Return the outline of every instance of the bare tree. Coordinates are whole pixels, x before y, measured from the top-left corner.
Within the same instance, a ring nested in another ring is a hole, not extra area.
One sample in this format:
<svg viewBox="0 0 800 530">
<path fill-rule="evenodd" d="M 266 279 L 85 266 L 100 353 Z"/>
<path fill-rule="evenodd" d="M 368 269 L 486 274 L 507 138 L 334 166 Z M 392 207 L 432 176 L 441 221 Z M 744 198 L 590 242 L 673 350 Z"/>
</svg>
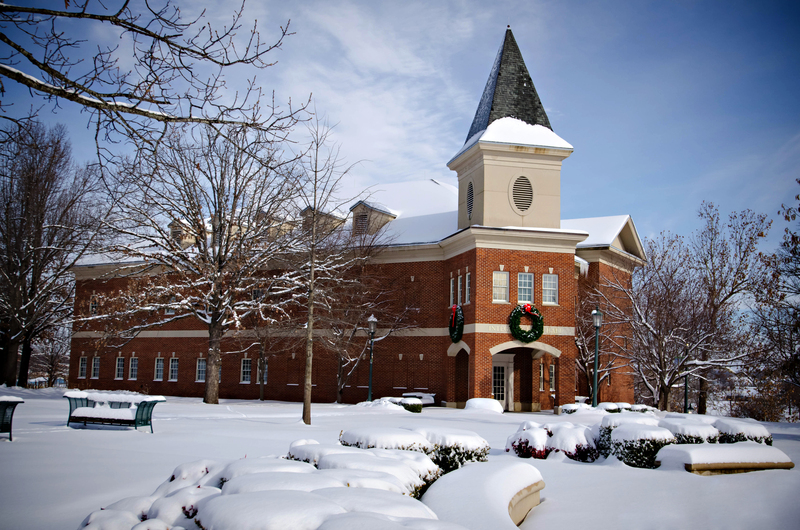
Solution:
<svg viewBox="0 0 800 530">
<path fill-rule="evenodd" d="M 61 326 L 49 330 L 38 337 L 32 348 L 31 365 L 30 372 L 46 378 L 48 388 L 56 385 L 58 379 L 67 379 L 70 351 L 70 335 L 66 327 Z"/>
<path fill-rule="evenodd" d="M 0 144 L 0 201 L 3 205 L 0 215 L 0 318 L 3 324 L 3 383 L 23 386 L 27 384 L 33 342 L 43 333 L 59 324 L 70 315 L 74 284 L 70 269 L 94 243 L 98 226 L 92 211 L 99 187 L 99 180 L 96 173 L 87 168 L 79 169 L 72 164 L 70 146 L 64 127 L 58 126 L 49 130 L 34 120 L 12 125 L 5 130 L 6 141 Z M 16 362 L 21 348 L 19 367 Z"/>
<path fill-rule="evenodd" d="M 59 105 L 68 102 L 89 110 L 98 141 L 131 138 L 136 145 L 157 141 L 167 132 L 169 123 L 202 123 L 216 126 L 269 123 L 272 129 L 291 129 L 295 112 L 281 113 L 272 100 L 263 98 L 256 78 L 250 78 L 241 86 L 230 86 L 230 76 L 237 67 L 264 69 L 274 64 L 268 58 L 270 52 L 281 46 L 288 33 L 288 23 L 280 28 L 271 44 L 262 41 L 255 20 L 249 30 L 243 30 L 244 4 L 231 11 L 228 24 L 218 25 L 204 12 L 195 18 L 186 19 L 179 8 L 168 0 L 157 2 L 66 0 L 63 9 L 0 4 L 0 75 Z M 108 35 L 108 41 L 101 43 L 87 39 L 86 35 Z M 102 159 L 112 154 L 108 151 L 100 150 Z"/>
<path fill-rule="evenodd" d="M 297 284 L 292 272 L 286 270 L 287 256 L 295 251 L 290 215 L 295 205 L 295 191 L 283 172 L 283 161 L 270 129 L 228 126 L 221 132 L 211 126 L 171 126 L 164 140 L 164 149 L 144 151 L 113 177 L 112 198 L 118 206 L 114 217 L 107 225 L 119 238 L 108 250 L 119 258 L 120 265 L 115 274 L 130 277 L 135 287 L 113 295 L 117 309 L 86 317 L 88 323 L 126 318 L 134 325 L 125 330 L 129 338 L 145 328 L 184 318 L 197 318 L 208 327 L 209 339 L 204 402 L 218 404 L 221 344 L 226 331 L 242 328 L 242 319 L 256 311 L 266 320 L 284 312 Z M 137 315 L 145 315 L 144 323 L 137 323 Z"/>
<path fill-rule="evenodd" d="M 691 265 L 698 277 L 698 294 L 702 299 L 706 331 L 702 347 L 697 350 L 699 362 L 706 362 L 717 356 L 725 357 L 730 350 L 730 335 L 736 328 L 737 311 L 744 308 L 744 302 L 763 286 L 766 274 L 758 250 L 758 244 L 766 235 L 771 225 L 766 216 L 748 210 L 730 213 L 727 224 L 722 223 L 718 208 L 709 202 L 702 202 L 698 215 L 705 225 L 694 234 L 691 242 Z M 698 412 L 704 414 L 707 408 L 708 378 L 701 378 L 698 399 Z"/>
</svg>

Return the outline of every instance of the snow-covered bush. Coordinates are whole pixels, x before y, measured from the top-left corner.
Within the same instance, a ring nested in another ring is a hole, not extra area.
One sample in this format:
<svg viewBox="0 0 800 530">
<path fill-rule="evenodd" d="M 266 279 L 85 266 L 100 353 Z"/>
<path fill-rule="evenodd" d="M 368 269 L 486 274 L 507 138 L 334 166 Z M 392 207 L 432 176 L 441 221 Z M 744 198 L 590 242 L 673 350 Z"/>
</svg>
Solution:
<svg viewBox="0 0 800 530">
<path fill-rule="evenodd" d="M 423 404 L 421 400 L 417 398 L 403 398 L 400 403 L 406 411 L 407 410 L 413 413 L 422 413 Z"/>
<path fill-rule="evenodd" d="M 643 413 L 654 412 L 659 410 L 655 408 L 648 405 L 640 404 L 634 404 L 630 406 L 630 412 L 638 412 Z"/>
<path fill-rule="evenodd" d="M 583 403 L 576 403 L 574 404 L 566 404 L 561 406 L 561 412 L 564 414 L 573 414 L 580 410 L 591 410 L 591 406 L 587 404 Z"/>
<path fill-rule="evenodd" d="M 358 447 L 362 449 L 376 448 L 385 449 L 396 449 L 414 451 L 430 454 L 433 452 L 434 447 L 422 434 L 408 429 L 394 428 L 363 427 L 344 431 L 340 434 L 339 441 L 343 446 Z"/>
<path fill-rule="evenodd" d="M 768 445 L 772 445 L 773 441 L 772 437 L 768 430 L 762 424 L 752 421 L 748 421 L 729 418 L 721 418 L 714 421 L 714 426 L 720 431 L 719 443 L 732 443 L 746 441 L 752 441 Z"/>
<path fill-rule="evenodd" d="M 547 448 L 548 434 L 546 430 L 540 427 L 529 426 L 523 430 L 520 426 L 520 430 L 508 437 L 505 448 L 506 452 L 514 451 L 518 457 L 525 458 L 530 458 L 545 459 L 551 450 Z M 529 424 L 534 422 L 525 422 Z"/>
<path fill-rule="evenodd" d="M 662 447 L 676 442 L 675 438 L 669 430 L 662 427 L 632 423 L 628 423 L 616 427 L 611 434 L 612 454 L 629 466 L 643 468 L 655 468 L 656 455 Z"/>
<path fill-rule="evenodd" d="M 604 416 L 600 424 L 596 440 L 596 447 L 601 455 L 607 457 L 612 453 L 612 440 L 611 436 L 614 429 L 625 424 L 634 424 L 658 426 L 658 419 L 654 416 L 635 413 L 622 413 Z"/>
<path fill-rule="evenodd" d="M 433 445 L 433 449 L 429 454 L 434 463 L 440 467 L 443 473 L 447 473 L 461 467 L 468 462 L 487 462 L 490 449 L 489 443 L 474 432 L 465 430 L 438 427 L 434 428 L 418 428 L 414 430 L 423 436 Z"/>
<path fill-rule="evenodd" d="M 503 407 L 497 400 L 489 398 L 470 398 L 465 405 L 465 410 L 478 410 L 494 412 L 501 414 L 504 412 Z"/>
<path fill-rule="evenodd" d="M 658 426 L 668 429 L 675 437 L 678 444 L 718 443 L 720 432 L 713 426 L 703 422 L 690 419 L 684 419 L 668 418 L 660 421 Z"/>
<path fill-rule="evenodd" d="M 583 425 L 575 425 L 568 422 L 544 425 L 545 430 L 548 434 L 546 445 L 547 452 L 554 451 L 563 453 L 572 460 L 583 462 L 593 462 L 600 456 L 590 429 Z"/>
<path fill-rule="evenodd" d="M 599 410 L 605 411 L 609 413 L 617 413 L 621 412 L 619 407 L 616 403 L 608 402 L 603 402 L 598 404 L 596 408 Z"/>
<path fill-rule="evenodd" d="M 632 405 L 626 402 L 618 402 L 616 403 L 615 403 L 620 411 L 630 411 L 632 407 Z"/>
</svg>

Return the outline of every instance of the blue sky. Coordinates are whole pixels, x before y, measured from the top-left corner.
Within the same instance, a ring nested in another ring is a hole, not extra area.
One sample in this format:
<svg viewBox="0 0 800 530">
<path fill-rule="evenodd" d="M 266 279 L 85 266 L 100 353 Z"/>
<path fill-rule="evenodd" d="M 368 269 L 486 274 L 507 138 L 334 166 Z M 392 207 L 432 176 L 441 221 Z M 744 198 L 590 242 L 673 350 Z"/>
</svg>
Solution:
<svg viewBox="0 0 800 530">
<path fill-rule="evenodd" d="M 800 190 L 794 180 L 800 176 L 800 2 L 675 1 L 602 2 L 598 1 L 538 1 L 506 2 L 450 1 L 360 2 L 251 0 L 247 10 L 267 38 L 289 18 L 294 33 L 275 54 L 278 64 L 257 76 L 264 89 L 275 90 L 278 101 L 303 100 L 313 93 L 316 109 L 336 125 L 336 139 L 347 162 L 360 162 L 352 172 L 353 185 L 362 186 L 432 177 L 457 183 L 445 164 L 462 146 L 505 29 L 510 24 L 555 132 L 576 147 L 562 169 L 562 218 L 631 214 L 643 238 L 668 230 L 687 235 L 697 227 L 696 211 L 702 200 L 715 202 L 723 212 L 748 208 L 776 217 L 777 210 Z M 52 119 L 69 124 L 78 154 L 88 153 L 85 121 L 64 108 Z M 776 220 L 768 245 L 776 246 L 785 224 Z M 214 16 L 227 16 L 218 3 L 208 2 Z"/>
</svg>

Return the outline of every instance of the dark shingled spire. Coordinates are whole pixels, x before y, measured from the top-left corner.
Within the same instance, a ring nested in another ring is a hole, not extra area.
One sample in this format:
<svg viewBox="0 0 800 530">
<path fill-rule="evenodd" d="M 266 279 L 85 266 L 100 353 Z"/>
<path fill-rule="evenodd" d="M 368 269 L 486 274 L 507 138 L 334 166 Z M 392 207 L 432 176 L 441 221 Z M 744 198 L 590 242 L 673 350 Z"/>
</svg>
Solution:
<svg viewBox="0 0 800 530">
<path fill-rule="evenodd" d="M 513 117 L 533 125 L 541 125 L 553 130 L 526 67 L 520 51 L 509 26 L 506 31 L 504 41 L 499 50 L 468 134 L 467 140 L 496 120 L 505 117 Z"/>
</svg>

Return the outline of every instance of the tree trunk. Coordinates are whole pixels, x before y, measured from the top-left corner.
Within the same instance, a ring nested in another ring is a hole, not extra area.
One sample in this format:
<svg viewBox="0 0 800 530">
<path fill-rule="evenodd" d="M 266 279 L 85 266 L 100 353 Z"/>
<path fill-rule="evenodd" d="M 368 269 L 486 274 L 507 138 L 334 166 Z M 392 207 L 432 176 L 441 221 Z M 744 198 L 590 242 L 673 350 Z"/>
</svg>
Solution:
<svg viewBox="0 0 800 530">
<path fill-rule="evenodd" d="M 26 335 L 22 343 L 22 354 L 20 359 L 19 370 L 17 378 L 17 386 L 23 388 L 27 388 L 28 381 L 30 362 L 32 351 L 31 339 L 26 333 Z"/>
<path fill-rule="evenodd" d="M 305 368 L 304 391 L 303 411 L 302 412 L 303 422 L 307 425 L 311 425 L 311 403 L 312 381 L 313 340 L 313 286 L 309 291 L 308 313 L 306 339 L 306 357 Z M 313 263 L 312 265 L 312 279 L 313 277 Z"/>
<path fill-rule="evenodd" d="M 697 412 L 699 414 L 706 414 L 707 410 L 707 405 L 708 381 L 704 378 L 700 378 L 699 385 Z"/>
<path fill-rule="evenodd" d="M 266 372 L 267 367 L 267 363 L 265 351 L 266 347 L 264 340 L 261 340 L 259 347 L 258 375 L 259 379 L 259 400 L 264 401 L 264 375 Z"/>
<path fill-rule="evenodd" d="M 669 411 L 669 396 L 670 394 L 669 387 L 663 386 L 659 392 L 659 396 L 657 408 L 664 411 Z"/>
<path fill-rule="evenodd" d="M 7 346 L 5 364 L 3 367 L 3 379 L 0 384 L 5 384 L 10 387 L 15 385 L 17 375 L 19 343 L 18 341 L 8 341 Z"/>
<path fill-rule="evenodd" d="M 204 398 L 204 403 L 211 404 L 219 404 L 219 373 L 221 353 L 220 355 L 220 348 L 223 331 L 219 322 L 213 322 L 209 324 L 209 345 L 206 369 L 206 376 Z"/>
</svg>

